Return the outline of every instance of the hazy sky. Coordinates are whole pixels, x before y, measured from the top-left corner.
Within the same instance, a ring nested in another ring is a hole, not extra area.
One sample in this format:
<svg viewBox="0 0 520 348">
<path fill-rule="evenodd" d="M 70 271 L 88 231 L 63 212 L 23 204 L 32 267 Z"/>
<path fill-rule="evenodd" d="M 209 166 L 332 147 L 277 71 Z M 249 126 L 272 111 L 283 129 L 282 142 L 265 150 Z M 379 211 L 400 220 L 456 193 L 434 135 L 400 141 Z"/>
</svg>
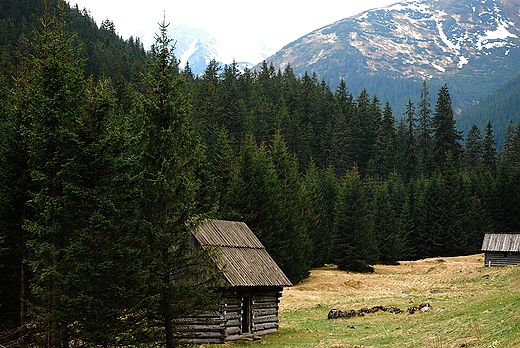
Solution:
<svg viewBox="0 0 520 348">
<path fill-rule="evenodd" d="M 276 52 L 285 45 L 318 28 L 369 9 L 386 6 L 398 2 L 399 0 L 331 0 L 309 1 L 279 0 L 248 1 L 230 0 L 194 0 L 188 1 L 160 0 L 69 0 L 72 7 L 77 3 L 80 9 L 87 8 L 98 24 L 108 18 L 114 22 L 117 32 L 125 39 L 131 36 L 140 37 L 147 49 L 152 42 L 153 36 L 164 16 L 171 25 L 186 23 L 194 27 L 203 29 L 215 37 L 232 52 L 237 61 L 245 60 L 257 54 L 260 47 L 265 46 Z"/>
</svg>

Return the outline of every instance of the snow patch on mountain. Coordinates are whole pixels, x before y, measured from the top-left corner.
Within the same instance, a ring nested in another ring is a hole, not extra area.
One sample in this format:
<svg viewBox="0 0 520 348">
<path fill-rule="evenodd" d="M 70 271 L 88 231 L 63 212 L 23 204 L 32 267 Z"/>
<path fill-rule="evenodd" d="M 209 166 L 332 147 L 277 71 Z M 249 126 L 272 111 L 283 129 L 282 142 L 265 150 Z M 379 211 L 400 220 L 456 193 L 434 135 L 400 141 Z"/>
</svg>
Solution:
<svg viewBox="0 0 520 348">
<path fill-rule="evenodd" d="M 463 68 L 463 66 L 469 63 L 469 59 L 463 56 L 459 56 L 459 61 L 457 65 L 457 66 L 459 69 Z"/>
<path fill-rule="evenodd" d="M 502 54 L 508 55 L 511 48 L 518 48 L 518 37 L 515 23 L 506 19 L 497 0 L 463 0 L 459 2 L 453 2 L 455 10 L 445 7 L 440 7 L 438 1 L 426 0 L 408 0 L 386 7 L 367 11 L 351 19 L 360 30 L 352 30 L 348 35 L 348 43 L 367 58 L 366 66 L 371 70 L 379 70 L 400 71 L 409 76 L 427 75 L 428 66 L 433 68 L 432 72 L 448 73 L 468 67 L 472 56 L 481 54 L 488 55 L 493 49 L 503 49 Z M 328 56 L 323 51 L 319 56 Z M 396 64 L 400 59 L 401 67 Z M 316 55 L 312 63 L 316 63 Z M 394 63 L 389 64 L 390 58 Z"/>
<path fill-rule="evenodd" d="M 439 36 L 444 44 L 450 49 L 453 51 L 458 53 L 461 47 L 460 42 L 457 42 L 457 44 L 455 44 L 450 40 L 448 38 L 444 32 L 443 29 L 443 23 L 438 21 L 437 25 Z"/>
<path fill-rule="evenodd" d="M 509 43 L 506 41 L 499 41 L 502 40 L 506 40 L 509 38 L 518 38 L 518 36 L 508 31 L 508 29 L 511 24 L 514 26 L 514 24 L 504 20 L 500 20 L 497 24 L 496 30 L 486 30 L 484 34 L 478 40 L 476 45 L 479 50 L 481 50 L 484 48 L 488 49 L 496 47 L 503 47 Z"/>
<path fill-rule="evenodd" d="M 430 12 L 431 5 L 428 4 L 421 1 L 417 1 L 413 0 L 411 1 L 398 3 L 384 8 L 384 10 L 389 11 L 396 11 L 400 12 L 407 11 L 413 11 L 422 13 L 429 14 Z"/>
<path fill-rule="evenodd" d="M 321 50 L 318 55 L 314 56 L 309 62 L 310 65 L 311 63 L 311 65 L 315 63 L 323 56 L 324 52 L 324 50 Z"/>
<path fill-rule="evenodd" d="M 445 72 L 446 70 L 446 69 L 434 63 L 430 64 L 436 69 L 440 71 L 441 72 Z"/>
</svg>

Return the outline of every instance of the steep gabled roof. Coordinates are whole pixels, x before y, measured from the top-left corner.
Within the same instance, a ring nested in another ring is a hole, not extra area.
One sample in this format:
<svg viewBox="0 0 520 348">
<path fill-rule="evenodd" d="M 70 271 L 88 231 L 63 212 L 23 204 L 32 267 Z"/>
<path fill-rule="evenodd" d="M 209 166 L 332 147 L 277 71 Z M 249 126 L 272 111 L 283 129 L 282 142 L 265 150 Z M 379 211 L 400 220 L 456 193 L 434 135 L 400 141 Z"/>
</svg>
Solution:
<svg viewBox="0 0 520 348">
<path fill-rule="evenodd" d="M 484 251 L 515 252 L 520 252 L 520 234 L 509 234 L 504 233 L 500 234 L 485 234 L 481 250 Z"/>
<path fill-rule="evenodd" d="M 245 223 L 239 222 L 207 219 L 193 233 L 195 238 L 203 248 L 215 248 L 215 261 L 220 270 L 224 270 L 224 275 L 227 281 L 233 286 L 292 286 L 291 282 L 267 252 L 265 248 L 254 234 Z"/>
</svg>

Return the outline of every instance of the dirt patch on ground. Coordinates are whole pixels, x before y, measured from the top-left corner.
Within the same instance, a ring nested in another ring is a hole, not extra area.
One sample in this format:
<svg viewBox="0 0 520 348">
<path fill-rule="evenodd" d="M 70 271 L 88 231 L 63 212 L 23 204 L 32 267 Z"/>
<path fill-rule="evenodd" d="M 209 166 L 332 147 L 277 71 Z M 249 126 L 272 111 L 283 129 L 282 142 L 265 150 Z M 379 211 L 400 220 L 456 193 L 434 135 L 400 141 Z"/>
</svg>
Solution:
<svg viewBox="0 0 520 348">
<path fill-rule="evenodd" d="M 324 306 L 330 306 L 334 304 L 360 302 L 368 302 L 372 299 L 416 294 L 420 295 L 453 294 L 460 291 L 468 291 L 468 286 L 474 279 L 492 271 L 491 269 L 483 267 L 484 254 L 478 254 L 469 256 L 442 258 L 433 258 L 416 261 L 403 261 L 394 266 L 376 265 L 374 273 L 356 273 L 340 271 L 334 265 L 312 270 L 310 276 L 301 283 L 284 290 L 280 305 L 281 311 Z"/>
</svg>

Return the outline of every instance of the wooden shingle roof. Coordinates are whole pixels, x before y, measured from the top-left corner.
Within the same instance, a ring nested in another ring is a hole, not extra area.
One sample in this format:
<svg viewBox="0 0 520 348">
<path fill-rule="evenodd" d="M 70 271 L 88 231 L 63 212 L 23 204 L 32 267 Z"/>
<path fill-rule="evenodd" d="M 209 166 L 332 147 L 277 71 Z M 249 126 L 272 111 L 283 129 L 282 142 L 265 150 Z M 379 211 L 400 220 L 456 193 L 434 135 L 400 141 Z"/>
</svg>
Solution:
<svg viewBox="0 0 520 348">
<path fill-rule="evenodd" d="M 485 234 L 481 250 L 484 251 L 515 252 L 520 252 L 520 234 L 510 234 L 503 233 L 499 234 Z"/>
<path fill-rule="evenodd" d="M 224 275 L 227 281 L 233 286 L 292 286 L 291 282 L 267 252 L 265 248 L 254 234 L 245 223 L 241 222 L 207 219 L 193 233 L 195 238 L 203 248 L 215 248 L 215 261 L 220 270 L 224 270 Z"/>
</svg>

